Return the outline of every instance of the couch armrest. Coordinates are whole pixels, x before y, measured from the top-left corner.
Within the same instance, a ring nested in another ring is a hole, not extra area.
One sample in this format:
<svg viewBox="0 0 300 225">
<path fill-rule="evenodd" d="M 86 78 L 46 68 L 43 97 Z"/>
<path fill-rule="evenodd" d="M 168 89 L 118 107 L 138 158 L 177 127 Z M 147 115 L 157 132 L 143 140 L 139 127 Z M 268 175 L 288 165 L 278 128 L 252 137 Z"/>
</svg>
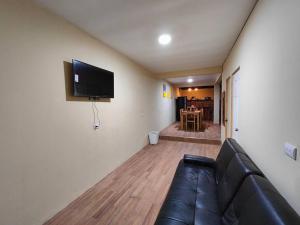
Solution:
<svg viewBox="0 0 300 225">
<path fill-rule="evenodd" d="M 210 167 L 214 168 L 215 166 L 216 161 L 214 159 L 206 157 L 200 156 L 191 155 L 185 154 L 183 159 L 185 163 L 189 163 L 196 164 L 200 166 L 203 166 Z"/>
</svg>

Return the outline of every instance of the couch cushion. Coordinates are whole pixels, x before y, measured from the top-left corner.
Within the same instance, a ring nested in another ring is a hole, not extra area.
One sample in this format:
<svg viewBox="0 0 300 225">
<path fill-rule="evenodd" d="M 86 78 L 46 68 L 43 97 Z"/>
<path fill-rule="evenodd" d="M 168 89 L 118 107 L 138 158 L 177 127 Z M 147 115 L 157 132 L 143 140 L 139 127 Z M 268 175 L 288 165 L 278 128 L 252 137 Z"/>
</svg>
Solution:
<svg viewBox="0 0 300 225">
<path fill-rule="evenodd" d="M 195 225 L 220 225 L 221 223 L 221 218 L 219 214 L 214 213 L 207 210 L 200 209 L 196 209 L 195 214 Z"/>
<path fill-rule="evenodd" d="M 228 138 L 228 140 L 231 145 L 235 150 L 238 154 L 239 153 L 247 155 L 247 154 L 244 150 L 238 143 L 235 139 L 231 138 Z"/>
<path fill-rule="evenodd" d="M 215 172 L 213 169 L 209 168 L 203 168 L 199 171 L 198 178 L 197 195 L 196 199 L 195 218 L 195 225 L 216 225 L 220 224 L 220 216 L 217 199 L 216 192 Z"/>
<path fill-rule="evenodd" d="M 282 225 L 286 224 L 291 225 L 300 225 L 300 219 L 296 212 L 294 211 L 286 201 L 266 178 L 259 176 L 255 175 L 251 175 L 246 178 L 234 199 L 224 214 L 222 221 L 222 225 L 230 225 L 234 224 L 243 225 Z"/>
<path fill-rule="evenodd" d="M 203 168 L 199 171 L 198 176 L 197 194 L 196 203 L 196 207 L 199 209 L 207 209 L 214 212 L 219 213 L 218 205 L 216 195 L 216 189 L 217 189 L 215 181 L 215 173 L 213 169 L 209 168 Z"/>
<path fill-rule="evenodd" d="M 157 225 L 162 224 L 179 224 L 194 225 L 194 219 L 196 199 L 197 187 L 198 180 L 199 166 L 189 163 L 185 163 L 182 159 L 178 166 L 170 188 L 166 198 L 158 216 L 158 218 L 155 224 Z"/>
<path fill-rule="evenodd" d="M 244 151 L 237 143 L 237 142 L 233 139 L 230 138 L 225 140 L 221 148 L 216 160 L 216 182 L 219 183 L 222 179 L 227 167 L 229 164 L 231 160 L 236 153 L 246 154 Z"/>
<path fill-rule="evenodd" d="M 215 161 L 214 159 L 202 156 L 198 156 L 194 155 L 185 154 L 183 160 L 187 163 L 191 163 L 195 164 L 199 166 L 203 166 L 208 167 L 215 168 Z"/>
<path fill-rule="evenodd" d="M 156 221 L 155 225 L 163 224 L 164 225 L 187 225 L 184 223 L 173 219 L 167 218 L 162 218 L 158 217 Z"/>
<path fill-rule="evenodd" d="M 200 166 L 193 163 L 184 162 L 182 159 L 178 166 L 170 188 L 155 224 L 157 225 L 164 224 L 177 224 L 195 225 L 193 224 L 202 225 L 204 221 L 206 224 L 219 225 L 215 221 L 220 221 L 220 217 L 216 194 L 215 171 L 213 168 Z"/>
<path fill-rule="evenodd" d="M 244 154 L 236 153 L 238 154 L 235 154 L 228 166 L 222 178 L 222 179 L 217 186 L 217 192 L 219 204 L 220 211 L 223 213 L 228 206 L 229 204 L 247 176 L 251 174 L 257 174 L 263 176 L 262 172 L 256 167 L 248 157 Z"/>
</svg>

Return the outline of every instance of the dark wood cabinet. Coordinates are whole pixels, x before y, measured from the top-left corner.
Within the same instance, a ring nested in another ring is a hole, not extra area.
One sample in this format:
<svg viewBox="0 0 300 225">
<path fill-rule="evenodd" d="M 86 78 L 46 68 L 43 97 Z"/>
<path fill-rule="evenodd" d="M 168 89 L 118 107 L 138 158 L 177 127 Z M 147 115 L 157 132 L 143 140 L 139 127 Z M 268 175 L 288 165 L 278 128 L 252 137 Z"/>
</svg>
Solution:
<svg viewBox="0 0 300 225">
<path fill-rule="evenodd" d="M 187 103 L 187 107 L 194 106 L 198 109 L 203 109 L 203 120 L 208 121 L 213 121 L 214 105 L 214 104 L 213 100 L 188 100 Z"/>
</svg>

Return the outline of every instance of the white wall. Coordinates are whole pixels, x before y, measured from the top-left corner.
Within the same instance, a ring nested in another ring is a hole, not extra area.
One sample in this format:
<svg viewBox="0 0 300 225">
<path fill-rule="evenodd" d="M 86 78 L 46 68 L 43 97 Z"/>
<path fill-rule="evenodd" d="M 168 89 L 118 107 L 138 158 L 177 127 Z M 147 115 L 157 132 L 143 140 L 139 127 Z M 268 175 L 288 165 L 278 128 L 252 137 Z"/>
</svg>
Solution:
<svg viewBox="0 0 300 225">
<path fill-rule="evenodd" d="M 286 141 L 299 146 L 300 142 L 300 104 L 299 91 L 300 77 L 299 73 L 300 69 L 300 47 L 299 43 L 300 37 L 300 1 L 294 0 L 283 1 L 279 0 L 268 1 L 266 0 L 260 0 L 257 5 L 246 26 L 234 48 L 224 65 L 223 80 L 223 90 L 226 90 L 226 78 L 231 75 L 238 66 L 240 66 L 241 82 L 241 102 L 239 118 L 240 143 L 277 188 L 296 210 L 300 214 L 300 160 L 294 161 L 286 156 L 283 152 L 283 145 Z M 223 126 L 222 133 L 222 138 L 224 139 L 225 130 Z"/>
<path fill-rule="evenodd" d="M 28 0 L 1 0 L 0 5 L 0 27 L 1 31 L 0 42 L 0 66 L 1 70 L 0 79 L 0 181 L 0 225 L 36 225 L 41 224 L 143 147 L 147 142 L 147 134 L 151 129 L 160 130 L 167 126 L 175 120 L 174 100 L 162 98 L 162 81 L 153 78 L 152 74 L 112 49 L 86 34 L 64 20 L 34 5 Z M 100 110 L 101 128 L 95 132 L 92 128 L 92 112 L 91 103 L 86 101 L 66 101 L 64 61 L 71 62 L 73 57 L 96 66 L 110 70 L 115 73 L 115 98 L 108 102 L 101 102 L 97 103 Z"/>
</svg>

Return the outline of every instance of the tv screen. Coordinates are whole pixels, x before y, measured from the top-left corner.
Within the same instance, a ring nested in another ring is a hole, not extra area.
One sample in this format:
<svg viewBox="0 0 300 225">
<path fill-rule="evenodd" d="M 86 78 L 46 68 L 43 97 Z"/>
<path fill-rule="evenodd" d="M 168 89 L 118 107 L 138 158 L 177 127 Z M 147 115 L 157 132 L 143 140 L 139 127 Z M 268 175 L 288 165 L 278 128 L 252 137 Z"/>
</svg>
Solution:
<svg viewBox="0 0 300 225">
<path fill-rule="evenodd" d="M 85 97 L 113 98 L 114 98 L 114 73 L 94 66 L 81 62 L 77 60 L 72 60 L 73 66 L 73 70 L 74 92 L 74 96 Z"/>
</svg>

